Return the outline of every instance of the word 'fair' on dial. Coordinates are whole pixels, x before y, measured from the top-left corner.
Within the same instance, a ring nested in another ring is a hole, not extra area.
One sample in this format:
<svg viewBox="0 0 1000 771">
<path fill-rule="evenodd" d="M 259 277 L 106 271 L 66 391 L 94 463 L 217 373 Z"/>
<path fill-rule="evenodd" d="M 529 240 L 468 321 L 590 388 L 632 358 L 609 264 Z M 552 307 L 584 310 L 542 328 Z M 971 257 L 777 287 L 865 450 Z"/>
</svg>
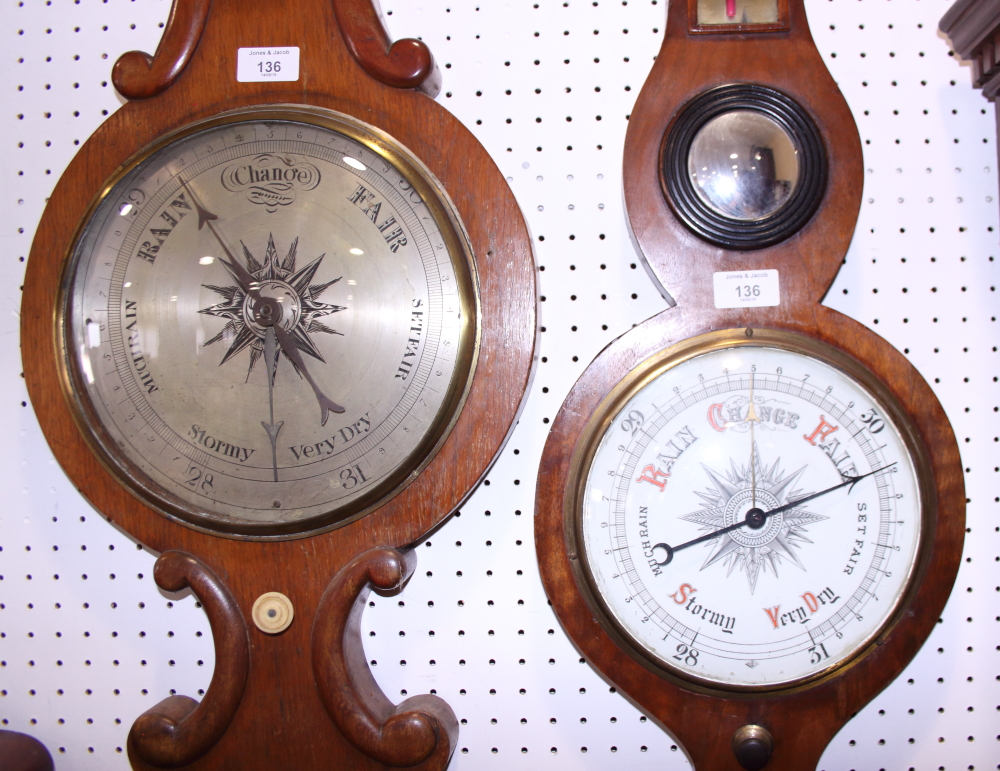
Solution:
<svg viewBox="0 0 1000 771">
<path fill-rule="evenodd" d="M 588 460 L 578 522 L 588 577 L 609 619 L 646 657 L 689 678 L 723 687 L 780 686 L 811 679 L 862 650 L 891 618 L 905 591 L 917 558 L 922 512 L 914 464 L 902 433 L 893 424 L 885 405 L 850 375 L 813 355 L 788 347 L 747 344 L 702 353 L 661 369 L 652 380 L 638 373 Z"/>
<path fill-rule="evenodd" d="M 383 136 L 343 115 L 291 109 L 263 117 L 237 116 L 197 125 L 166 139 L 139 158 L 110 187 L 74 247 L 65 312 L 69 371 L 76 381 L 84 425 L 123 484 L 150 505 L 193 526 L 240 535 L 292 535 L 343 523 L 403 489 L 447 434 L 472 374 L 477 306 L 471 256 L 455 214 L 416 160 Z"/>
</svg>

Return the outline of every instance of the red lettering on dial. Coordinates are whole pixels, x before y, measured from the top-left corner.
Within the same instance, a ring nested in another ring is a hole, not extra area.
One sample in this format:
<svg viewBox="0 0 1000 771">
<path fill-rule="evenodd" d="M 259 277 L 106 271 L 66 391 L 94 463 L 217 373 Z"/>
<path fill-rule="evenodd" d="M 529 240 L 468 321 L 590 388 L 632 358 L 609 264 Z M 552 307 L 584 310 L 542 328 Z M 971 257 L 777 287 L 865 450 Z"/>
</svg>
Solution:
<svg viewBox="0 0 1000 771">
<path fill-rule="evenodd" d="M 666 481 L 659 481 L 659 478 L 668 478 L 670 474 L 658 470 L 654 465 L 650 464 L 643 468 L 640 477 L 635 480 L 638 482 L 647 482 L 657 486 L 662 493 L 666 485 Z"/>
<path fill-rule="evenodd" d="M 724 432 L 726 429 L 725 420 L 722 414 L 722 410 L 723 404 L 719 403 L 720 404 L 714 404 L 709 407 L 707 417 L 710 424 L 714 429 L 720 432 Z"/>
<path fill-rule="evenodd" d="M 689 594 L 692 594 L 698 590 L 687 583 L 683 583 L 675 593 L 669 596 L 675 601 L 676 604 L 684 604 L 687 600 Z"/>
<path fill-rule="evenodd" d="M 825 416 L 821 415 L 820 422 L 811 435 L 802 435 L 812 446 L 817 446 L 817 437 L 820 442 L 824 442 L 828 436 L 839 429 L 839 426 L 834 426 L 825 420 Z"/>
</svg>

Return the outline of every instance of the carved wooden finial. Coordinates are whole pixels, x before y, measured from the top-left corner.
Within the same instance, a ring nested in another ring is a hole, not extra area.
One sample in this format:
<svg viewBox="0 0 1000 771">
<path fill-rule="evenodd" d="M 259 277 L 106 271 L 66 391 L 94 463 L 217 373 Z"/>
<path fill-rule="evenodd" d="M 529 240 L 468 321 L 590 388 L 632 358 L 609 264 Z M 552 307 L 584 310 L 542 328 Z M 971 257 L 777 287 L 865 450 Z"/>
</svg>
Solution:
<svg viewBox="0 0 1000 771">
<path fill-rule="evenodd" d="M 441 74 L 427 45 L 419 40 L 408 38 L 392 42 L 386 32 L 376 0 L 333 0 L 334 11 L 343 36 L 353 57 L 370 75 L 385 84 L 398 88 L 417 88 L 432 98 L 436 97 L 441 87 Z"/>
<path fill-rule="evenodd" d="M 450 706 L 440 697 L 425 694 L 409 698 L 397 705 L 390 702 L 374 680 L 365 657 L 360 632 L 361 617 L 371 588 L 384 592 L 398 591 L 413 572 L 417 561 L 414 553 L 382 548 L 363 553 L 342 569 L 328 585 L 318 608 L 312 636 L 314 675 L 324 706 L 341 733 L 357 748 L 376 761 L 394 767 L 418 768 L 422 771 L 439 771 L 445 768 L 454 750 L 458 734 L 458 721 Z"/>
</svg>

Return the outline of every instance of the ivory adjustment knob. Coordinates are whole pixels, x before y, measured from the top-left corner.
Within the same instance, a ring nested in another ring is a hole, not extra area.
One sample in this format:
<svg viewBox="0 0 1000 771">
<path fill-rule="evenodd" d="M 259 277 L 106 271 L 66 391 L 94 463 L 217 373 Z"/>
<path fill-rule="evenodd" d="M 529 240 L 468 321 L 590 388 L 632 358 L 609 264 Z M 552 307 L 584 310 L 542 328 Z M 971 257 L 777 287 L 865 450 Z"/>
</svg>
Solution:
<svg viewBox="0 0 1000 771">
<path fill-rule="evenodd" d="M 267 634 L 277 634 L 284 631 L 292 623 L 294 615 L 293 606 L 289 598 L 278 592 L 267 592 L 258 597 L 253 606 L 251 615 L 254 623 L 259 630 Z"/>
</svg>

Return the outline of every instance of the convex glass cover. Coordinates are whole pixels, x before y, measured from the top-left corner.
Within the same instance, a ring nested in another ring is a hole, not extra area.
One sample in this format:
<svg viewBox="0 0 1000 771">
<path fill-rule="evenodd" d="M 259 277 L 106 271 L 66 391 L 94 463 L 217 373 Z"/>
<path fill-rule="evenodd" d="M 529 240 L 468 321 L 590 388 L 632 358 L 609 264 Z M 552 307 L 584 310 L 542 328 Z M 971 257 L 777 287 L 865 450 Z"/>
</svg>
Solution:
<svg viewBox="0 0 1000 771">
<path fill-rule="evenodd" d="M 795 336 L 783 335 L 770 344 L 690 344 L 687 357 L 637 372 L 597 419 L 591 453 L 579 472 L 578 532 L 593 593 L 611 623 L 642 656 L 685 677 L 724 687 L 776 687 L 818 677 L 857 653 L 890 622 L 905 593 L 917 559 L 923 516 L 918 475 L 907 438 L 896 422 L 885 395 L 876 396 L 852 374 L 830 364 L 814 342 L 806 351 Z"/>
<path fill-rule="evenodd" d="M 65 277 L 62 326 L 69 386 L 82 426 L 104 462 L 127 488 L 157 510 L 193 526 L 238 536 L 288 536 L 333 526 L 357 516 L 401 489 L 428 460 L 446 435 L 465 396 L 475 362 L 477 301 L 473 262 L 459 222 L 446 196 L 415 157 L 376 130 L 332 112 L 284 108 L 221 117 L 165 138 L 129 164 L 99 200 L 78 237 Z"/>
</svg>

